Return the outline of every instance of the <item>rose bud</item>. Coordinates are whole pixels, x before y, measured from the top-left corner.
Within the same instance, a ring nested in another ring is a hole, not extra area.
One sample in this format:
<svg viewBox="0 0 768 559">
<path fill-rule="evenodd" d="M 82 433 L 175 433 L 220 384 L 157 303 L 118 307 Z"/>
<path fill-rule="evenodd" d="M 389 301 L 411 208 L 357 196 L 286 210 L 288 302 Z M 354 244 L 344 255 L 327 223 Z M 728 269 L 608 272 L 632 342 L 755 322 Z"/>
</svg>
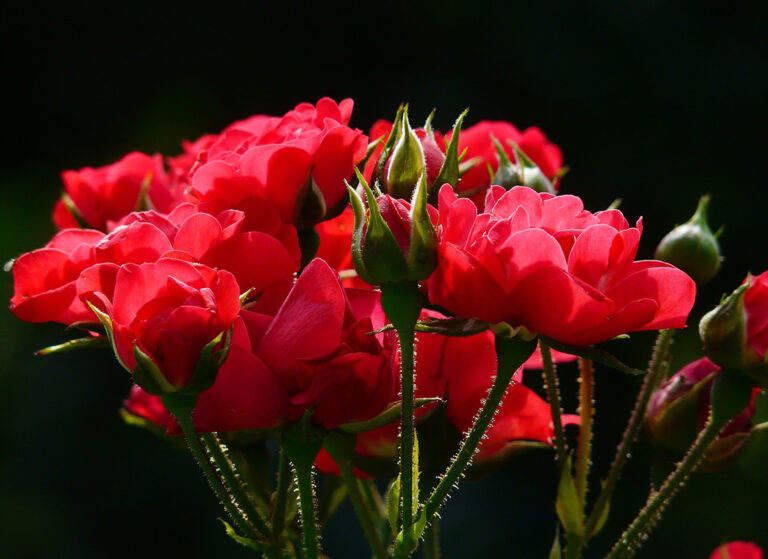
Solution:
<svg viewBox="0 0 768 559">
<path fill-rule="evenodd" d="M 359 277 L 371 285 L 381 285 L 412 281 L 418 281 L 428 278 L 436 266 L 436 235 L 434 227 L 437 217 L 435 209 L 428 205 L 426 181 L 423 174 L 417 185 L 411 204 L 387 195 L 376 197 L 359 171 L 358 178 L 366 194 L 367 214 L 360 195 L 350 187 L 350 197 L 355 216 L 355 228 L 352 239 L 352 258 Z"/>
<path fill-rule="evenodd" d="M 724 544 L 715 550 L 710 557 L 710 559 L 763 559 L 763 553 L 760 547 L 752 543 L 739 541 Z"/>
<path fill-rule="evenodd" d="M 655 258 L 674 265 L 687 273 L 695 280 L 698 285 L 702 285 L 710 281 L 717 274 L 722 259 L 718 242 L 708 225 L 706 215 L 710 197 L 706 195 L 701 197 L 695 213 L 687 222 L 676 227 L 662 239 L 656 250 Z"/>
<path fill-rule="evenodd" d="M 723 300 L 720 305 L 705 315 L 699 325 L 699 331 L 705 353 L 714 363 L 746 375 L 754 384 L 763 388 L 768 387 L 768 364 L 765 357 L 768 346 L 768 271 L 756 276 L 749 275 L 741 286 Z"/>
<path fill-rule="evenodd" d="M 707 358 L 701 358 L 687 365 L 673 375 L 654 392 L 646 416 L 646 427 L 648 435 L 656 445 L 674 454 L 681 455 L 689 448 L 705 425 L 710 413 L 710 395 L 713 381 L 721 369 Z M 725 426 L 719 437 L 710 447 L 702 465 L 704 470 L 716 471 L 726 468 L 737 459 L 750 433 L 755 406 L 754 400 L 759 391 L 753 390 L 751 403 Z"/>
<path fill-rule="evenodd" d="M 492 180 L 492 184 L 511 188 L 515 186 L 527 186 L 538 192 L 555 194 L 556 192 L 553 184 L 531 158 L 526 155 L 514 142 L 512 146 L 517 162 L 512 162 L 501 144 L 496 138 L 492 138 L 497 152 L 498 162 L 498 168 Z"/>
</svg>

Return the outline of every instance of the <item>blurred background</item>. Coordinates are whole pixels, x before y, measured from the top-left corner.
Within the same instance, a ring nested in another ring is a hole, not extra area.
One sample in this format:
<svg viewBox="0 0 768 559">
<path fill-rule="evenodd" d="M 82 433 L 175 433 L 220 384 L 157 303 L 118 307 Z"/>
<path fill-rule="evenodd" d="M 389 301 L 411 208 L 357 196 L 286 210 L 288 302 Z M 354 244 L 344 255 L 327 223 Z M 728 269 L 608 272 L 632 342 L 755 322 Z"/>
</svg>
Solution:
<svg viewBox="0 0 768 559">
<path fill-rule="evenodd" d="M 460 111 L 469 106 L 468 125 L 484 119 L 507 120 L 522 128 L 537 125 L 562 148 L 569 170 L 560 192 L 579 194 L 589 210 L 600 210 L 619 197 L 629 221 L 645 216 L 640 257 L 649 258 L 664 233 L 693 214 L 700 193 L 712 193 L 711 225 L 726 225 L 721 243 L 726 262 L 719 276 L 701 291 L 689 326 L 674 345 L 676 366 L 700 356 L 695 327 L 700 316 L 751 272 L 768 270 L 766 164 L 766 9 L 761 2 L 560 2 L 516 3 L 468 2 L 370 3 L 360 7 L 286 1 L 274 4 L 102 3 L 95 10 L 68 3 L 6 2 L 2 8 L 2 88 L 0 148 L 0 262 L 41 246 L 55 233 L 49 213 L 61 190 L 60 171 L 109 164 L 131 150 L 175 155 L 182 139 L 192 139 L 255 113 L 282 114 L 298 103 L 326 96 L 355 99 L 352 125 L 367 130 L 377 118 L 392 118 L 399 102 L 409 101 L 414 124 L 436 107 L 435 126 L 447 131 Z M 0 310 L 0 557 L 9 558 L 248 557 L 249 553 L 229 540 L 215 518 L 222 513 L 190 457 L 120 419 L 118 411 L 130 384 L 108 351 L 35 358 L 33 351 L 68 338 L 59 325 L 25 323 Z M 441 526 L 445 559 L 479 557 L 546 557 L 554 532 L 555 475 L 551 454 L 534 452 L 482 481 L 463 484 L 445 508 Z M 745 538 L 768 548 L 763 502 L 768 495 L 768 465 L 751 463 L 718 474 L 698 475 L 674 502 L 638 557 L 706 557 L 721 542 Z M 605 475 L 638 390 L 640 381 L 603 368 L 596 373 L 597 407 L 593 489 Z M 638 444 L 617 494 L 609 522 L 585 556 L 601 557 L 645 501 L 653 452 L 645 441 Z M 364 557 L 366 547 L 348 505 L 326 527 L 325 550 L 336 559 Z M 608 348 L 643 369 L 654 335 L 641 333 Z M 562 367 L 566 406 L 575 410 L 575 370 Z M 7 301 L 12 294 L 11 276 L 0 274 L 0 295 Z"/>
</svg>

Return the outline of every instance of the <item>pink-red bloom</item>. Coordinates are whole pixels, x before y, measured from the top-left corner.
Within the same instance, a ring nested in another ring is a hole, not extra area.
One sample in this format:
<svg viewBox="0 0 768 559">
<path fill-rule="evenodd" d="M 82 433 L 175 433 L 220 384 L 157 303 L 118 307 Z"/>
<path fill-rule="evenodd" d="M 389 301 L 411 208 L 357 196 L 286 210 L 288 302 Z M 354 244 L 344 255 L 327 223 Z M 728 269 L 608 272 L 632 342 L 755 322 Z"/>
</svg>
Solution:
<svg viewBox="0 0 768 559">
<path fill-rule="evenodd" d="M 760 547 L 752 543 L 740 541 L 726 543 L 719 547 L 711 554 L 710 559 L 763 559 L 763 553 Z"/>
<path fill-rule="evenodd" d="M 308 226 L 337 214 L 346 198 L 346 181 L 352 178 L 354 165 L 364 156 L 368 139 L 358 130 L 348 128 L 353 102 L 349 98 L 338 104 L 324 97 L 314 106 L 308 103 L 302 103 L 282 117 L 255 116 L 233 124 L 223 131 L 218 140 L 207 148 L 205 162 L 192 173 L 188 194 L 191 200 L 198 202 L 212 202 L 230 208 L 248 199 L 266 200 L 276 207 L 283 222 Z"/>
<path fill-rule="evenodd" d="M 459 199 L 449 186 L 444 186 L 439 193 L 438 266 L 429 283 L 429 299 L 459 316 L 495 323 L 504 321 L 514 326 L 523 325 L 534 331 L 567 343 L 586 345 L 610 339 L 620 334 L 641 330 L 683 327 L 694 300 L 695 284 L 685 273 L 670 265 L 657 261 L 634 261 L 642 229 L 640 221 L 632 228 L 617 210 L 590 214 L 577 197 L 540 194 L 526 187 L 516 187 L 508 191 L 494 185 L 488 192 L 483 214 L 469 199 Z"/>
<path fill-rule="evenodd" d="M 119 220 L 128 214 L 139 209 L 155 209 L 162 212 L 170 212 L 181 200 L 181 193 L 172 187 L 164 168 L 161 155 L 150 156 L 139 152 L 132 152 L 113 164 L 98 168 L 86 167 L 78 171 L 70 170 L 62 172 L 66 201 L 59 200 L 54 210 L 53 218 L 56 225 L 61 229 L 80 226 L 73 212 L 89 226 L 101 230 L 106 230 L 110 222 Z"/>
</svg>

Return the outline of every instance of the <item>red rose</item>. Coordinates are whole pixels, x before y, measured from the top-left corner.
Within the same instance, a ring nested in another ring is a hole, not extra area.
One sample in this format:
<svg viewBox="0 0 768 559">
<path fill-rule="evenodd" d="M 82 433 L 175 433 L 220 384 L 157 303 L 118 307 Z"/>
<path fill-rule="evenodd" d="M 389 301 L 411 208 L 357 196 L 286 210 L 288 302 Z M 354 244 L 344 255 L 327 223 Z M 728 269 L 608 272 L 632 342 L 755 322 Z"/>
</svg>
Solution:
<svg viewBox="0 0 768 559">
<path fill-rule="evenodd" d="M 586 345 L 610 339 L 620 334 L 641 330 L 683 327 L 695 297 L 695 284 L 685 273 L 670 265 L 656 261 L 634 261 L 641 232 L 641 223 L 631 229 L 618 210 L 593 214 L 584 210 L 581 201 L 573 196 L 555 196 L 537 193 L 527 187 L 515 187 L 509 191 L 497 186 L 488 191 L 484 213 L 479 214 L 471 200 L 458 199 L 451 188 L 444 186 L 439 194 L 438 266 L 429 283 L 429 299 L 460 316 L 479 319 L 492 323 L 507 322 L 514 326 L 523 325 L 537 332 L 568 343 Z"/>
<path fill-rule="evenodd" d="M 289 292 L 276 299 L 269 294 L 258 301 L 252 311 L 241 310 L 243 328 L 236 328 L 229 357 L 220 370 L 214 385 L 200 396 L 193 416 L 198 430 L 237 430 L 273 427 L 288 421 L 296 421 L 308 410 L 312 410 L 312 420 L 327 430 L 346 422 L 367 420 L 381 412 L 395 397 L 397 371 L 392 359 L 392 344 L 386 343 L 384 334 L 373 336 L 367 335 L 384 321 L 377 292 L 344 289 L 335 273 L 321 259 L 315 259 L 305 269 Z"/>
<path fill-rule="evenodd" d="M 738 541 L 725 544 L 719 547 L 711 554 L 710 559 L 763 559 L 763 554 L 761 549 L 756 545 L 752 543 Z"/>
<path fill-rule="evenodd" d="M 746 330 L 747 332 L 747 343 L 759 356 L 765 356 L 768 351 L 768 272 L 765 272 L 752 278 L 749 286 L 744 296 L 744 308 L 747 318 Z"/>
<path fill-rule="evenodd" d="M 562 154 L 560 148 L 547 140 L 541 130 L 535 127 L 529 128 L 521 133 L 513 124 L 501 121 L 482 121 L 460 132 L 458 153 L 462 153 L 466 148 L 465 162 L 473 161 L 474 165 L 462 175 L 458 185 L 458 190 L 463 192 L 474 191 L 482 192 L 475 199 L 480 202 L 486 188 L 490 186 L 493 177 L 499 166 L 497 151 L 492 139 L 493 136 L 500 142 L 511 161 L 517 161 L 510 142 L 514 142 L 529 157 L 534 161 L 548 178 L 552 179 L 563 164 Z"/>
<path fill-rule="evenodd" d="M 14 294 L 11 300 L 10 308 L 17 317 L 28 322 L 41 322 L 52 321 L 68 324 L 94 318 L 91 312 L 80 300 L 77 296 L 76 282 L 81 272 L 95 263 L 94 246 L 106 236 L 98 231 L 90 230 L 68 229 L 59 233 L 43 248 L 22 255 L 13 263 Z"/>
<path fill-rule="evenodd" d="M 283 222 L 310 226 L 329 215 L 333 216 L 346 197 L 345 181 L 352 178 L 354 166 L 365 154 L 368 139 L 362 133 L 347 126 L 352 108 L 352 102 L 349 98 L 338 104 L 324 97 L 314 106 L 303 102 L 281 118 L 260 115 L 232 124 L 206 152 L 207 161 L 193 173 L 189 193 L 192 199 L 197 202 L 218 201 L 231 206 L 250 198 L 269 201 L 275 205 Z"/>
<path fill-rule="evenodd" d="M 102 230 L 106 230 L 110 221 L 116 221 L 138 208 L 142 203 L 142 195 L 146 192 L 146 202 L 154 209 L 167 213 L 180 202 L 180 193 L 172 189 L 160 155 L 151 156 L 133 151 L 114 164 L 98 168 L 87 167 L 77 171 L 69 170 L 62 173 L 65 190 L 65 194 L 81 219 L 91 227 Z M 54 223 L 61 229 L 78 226 L 78 222 L 64 201 L 60 200 L 54 210 Z"/>
<path fill-rule="evenodd" d="M 167 157 L 166 160 L 169 170 L 169 177 L 173 185 L 181 192 L 188 183 L 191 175 L 197 167 L 205 162 L 207 151 L 213 144 L 219 140 L 219 135 L 215 134 L 205 134 L 193 142 L 183 141 L 182 144 L 183 153 L 175 157 Z"/>
<path fill-rule="evenodd" d="M 130 370 L 135 369 L 134 345 L 150 357 L 167 381 L 175 387 L 184 387 L 192 376 L 203 348 L 218 336 L 232 327 L 240 307 L 240 290 L 233 275 L 226 271 L 218 271 L 172 258 L 162 258 L 155 263 L 127 264 L 121 267 L 117 274 L 111 305 L 106 308 L 112 323 L 115 350 L 122 363 Z"/>
<path fill-rule="evenodd" d="M 176 420 L 169 411 L 164 407 L 161 397 L 149 394 L 137 385 L 133 385 L 128 397 L 123 403 L 123 407 L 126 412 L 156 425 L 165 431 L 169 431 L 176 428 Z"/>
</svg>

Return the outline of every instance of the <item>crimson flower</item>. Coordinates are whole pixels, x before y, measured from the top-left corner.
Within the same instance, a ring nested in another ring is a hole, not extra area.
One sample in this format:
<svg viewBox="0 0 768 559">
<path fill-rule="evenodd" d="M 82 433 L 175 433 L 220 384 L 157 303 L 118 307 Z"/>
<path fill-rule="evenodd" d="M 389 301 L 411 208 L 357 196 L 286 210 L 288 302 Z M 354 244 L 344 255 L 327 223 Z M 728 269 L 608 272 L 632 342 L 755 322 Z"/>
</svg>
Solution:
<svg viewBox="0 0 768 559">
<path fill-rule="evenodd" d="M 507 322 L 514 326 L 523 325 L 534 331 L 571 344 L 589 345 L 632 331 L 683 327 L 695 297 L 695 283 L 677 268 L 659 261 L 634 261 L 642 229 L 640 221 L 632 228 L 617 210 L 590 214 L 576 196 L 554 196 L 519 186 L 507 191 L 495 185 L 488 192 L 483 214 L 469 199 L 459 199 L 449 186 L 443 186 L 439 194 L 438 265 L 429 282 L 429 296 L 431 301 L 462 317 L 481 319 L 490 323 Z"/>
</svg>

